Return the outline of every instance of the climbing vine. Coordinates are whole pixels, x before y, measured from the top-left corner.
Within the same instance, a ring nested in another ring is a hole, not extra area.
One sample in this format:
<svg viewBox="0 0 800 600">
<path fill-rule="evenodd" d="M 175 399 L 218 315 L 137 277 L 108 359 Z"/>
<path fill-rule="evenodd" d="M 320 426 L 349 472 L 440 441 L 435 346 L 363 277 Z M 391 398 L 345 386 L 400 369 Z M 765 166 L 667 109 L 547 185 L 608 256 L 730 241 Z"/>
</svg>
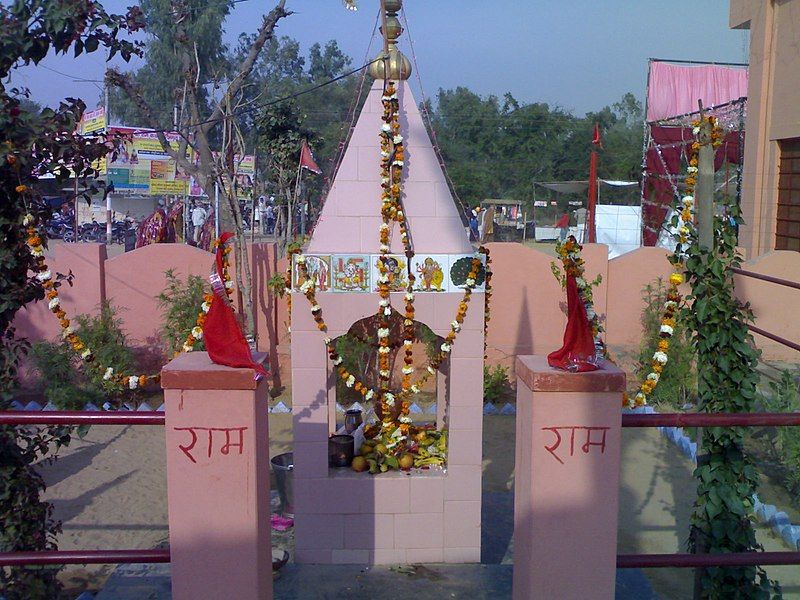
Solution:
<svg viewBox="0 0 800 600">
<path fill-rule="evenodd" d="M 685 277 L 692 289 L 682 316 L 690 330 L 694 332 L 693 342 L 698 358 L 698 407 L 703 412 L 748 412 L 753 411 L 758 377 L 755 368 L 759 355 L 746 324 L 753 319 L 749 307 L 735 297 L 732 267 L 739 267 L 741 261 L 736 251 L 738 225 L 742 222 L 740 207 L 728 199 L 723 199 L 718 205 L 722 212 L 714 218 L 714 235 L 712 248 L 701 247 L 696 228 L 688 218 L 682 225 L 676 215 L 672 224 L 679 232 L 679 242 L 673 262 L 677 265 L 684 256 Z M 722 553 L 755 551 L 761 549 L 751 522 L 752 499 L 759 482 L 758 472 L 744 450 L 744 434 L 741 428 L 703 428 L 702 451 L 695 473 L 698 482 L 698 494 L 691 520 L 690 548 L 696 552 Z M 770 581 L 762 568 L 754 567 L 706 568 L 699 575 L 698 589 L 702 598 L 748 599 L 781 597 L 778 584 Z M 698 138 L 689 161 L 689 180 L 693 191 L 697 170 L 697 153 L 702 144 L 718 145 L 722 133 L 713 117 L 705 117 L 706 121 L 696 121 L 694 130 Z M 694 198 L 688 194 L 677 208 L 679 214 L 694 203 Z"/>
</svg>

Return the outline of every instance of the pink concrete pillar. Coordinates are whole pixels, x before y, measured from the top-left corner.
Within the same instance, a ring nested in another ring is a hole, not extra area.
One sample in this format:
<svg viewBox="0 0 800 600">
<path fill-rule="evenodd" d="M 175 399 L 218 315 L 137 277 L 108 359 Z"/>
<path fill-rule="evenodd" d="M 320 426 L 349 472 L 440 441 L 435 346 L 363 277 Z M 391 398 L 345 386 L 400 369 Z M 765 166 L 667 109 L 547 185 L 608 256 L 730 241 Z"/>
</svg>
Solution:
<svg viewBox="0 0 800 600">
<path fill-rule="evenodd" d="M 513 599 L 518 600 L 534 598 L 585 599 L 614 599 L 616 554 L 621 421 L 621 395 L 625 388 L 625 373 L 609 363 L 601 370 L 589 373 L 570 373 L 550 368 L 544 356 L 519 356 L 516 361 L 517 391 Z"/>
<path fill-rule="evenodd" d="M 272 598 L 272 567 L 270 531 L 269 450 L 267 385 L 264 380 L 256 382 L 251 369 L 234 369 L 213 364 L 204 351 L 179 355 L 162 369 L 162 386 L 165 390 L 168 499 L 172 587 L 172 596 L 175 600 L 206 599 L 268 600 Z"/>
</svg>

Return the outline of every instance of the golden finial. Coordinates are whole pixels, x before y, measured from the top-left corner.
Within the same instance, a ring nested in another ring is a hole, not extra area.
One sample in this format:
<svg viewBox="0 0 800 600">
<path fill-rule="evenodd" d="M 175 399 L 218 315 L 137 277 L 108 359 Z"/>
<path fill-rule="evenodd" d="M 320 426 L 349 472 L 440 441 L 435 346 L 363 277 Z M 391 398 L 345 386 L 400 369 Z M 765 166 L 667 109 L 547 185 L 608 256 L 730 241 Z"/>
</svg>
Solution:
<svg viewBox="0 0 800 600">
<path fill-rule="evenodd" d="M 397 38 L 402 34 L 403 30 L 397 15 L 402 6 L 402 0 L 382 0 L 382 25 L 380 29 L 384 39 L 384 49 L 377 61 L 372 63 L 369 68 L 369 72 L 375 79 L 406 80 L 411 76 L 411 65 L 407 58 L 399 51 L 396 45 Z"/>
</svg>

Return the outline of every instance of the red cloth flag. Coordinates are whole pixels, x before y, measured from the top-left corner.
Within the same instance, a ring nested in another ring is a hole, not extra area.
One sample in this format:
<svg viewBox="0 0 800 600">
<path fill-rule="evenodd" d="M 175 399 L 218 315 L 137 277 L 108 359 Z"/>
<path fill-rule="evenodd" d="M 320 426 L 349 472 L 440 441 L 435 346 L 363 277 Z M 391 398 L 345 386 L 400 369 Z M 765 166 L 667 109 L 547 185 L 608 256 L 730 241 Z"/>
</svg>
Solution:
<svg viewBox="0 0 800 600">
<path fill-rule="evenodd" d="M 317 166 L 310 148 L 305 140 L 303 140 L 300 157 L 300 167 L 305 168 L 316 174 L 321 174 L 322 170 Z"/>
<path fill-rule="evenodd" d="M 548 355 L 548 362 L 551 367 L 567 370 L 581 372 L 597 370 L 598 366 L 594 363 L 595 351 L 594 340 L 584 304 L 579 295 L 575 276 L 567 273 L 566 284 L 568 311 L 568 321 L 564 335 L 562 348 Z"/>
<path fill-rule="evenodd" d="M 225 290 L 223 275 L 223 254 L 226 243 L 233 237 L 233 233 L 225 232 L 220 237 L 220 245 L 217 249 L 215 263 L 216 272 L 211 277 L 213 293 L 214 296 L 203 327 L 203 336 L 209 356 L 214 363 L 237 368 L 253 368 L 256 372 L 256 378 L 269 375 L 263 366 L 253 361 L 249 345 L 243 334 Z"/>
</svg>

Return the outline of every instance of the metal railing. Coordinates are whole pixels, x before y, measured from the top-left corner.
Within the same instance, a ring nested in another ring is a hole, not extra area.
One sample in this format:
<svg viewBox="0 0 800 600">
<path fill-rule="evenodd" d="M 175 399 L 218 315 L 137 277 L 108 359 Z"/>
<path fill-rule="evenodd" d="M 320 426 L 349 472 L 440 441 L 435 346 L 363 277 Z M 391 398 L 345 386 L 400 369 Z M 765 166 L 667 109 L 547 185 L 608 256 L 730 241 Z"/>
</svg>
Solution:
<svg viewBox="0 0 800 600">
<path fill-rule="evenodd" d="M 719 554 L 623 554 L 617 556 L 617 568 L 664 568 L 733 567 L 763 565 L 800 565 L 800 552 L 748 552 Z M 709 427 L 796 426 L 800 426 L 800 413 L 731 413 L 727 414 L 685 413 L 667 413 L 663 414 L 622 414 L 622 428 L 634 428 L 666 426 Z M 64 564 L 166 563 L 170 561 L 170 552 L 168 548 L 149 550 L 92 550 L 0 553 L 0 566 Z M 156 411 L 122 413 L 71 411 L 16 411 L 0 413 L 0 425 L 164 425 L 164 414 Z"/>
<path fill-rule="evenodd" d="M 731 267 L 731 271 L 742 276 L 762 280 L 782 286 L 800 290 L 800 283 L 785 279 L 742 269 L 737 267 Z M 800 344 L 797 343 L 765 330 L 752 324 L 748 324 L 749 329 L 753 332 L 765 337 L 787 347 L 800 351 Z"/>
</svg>

